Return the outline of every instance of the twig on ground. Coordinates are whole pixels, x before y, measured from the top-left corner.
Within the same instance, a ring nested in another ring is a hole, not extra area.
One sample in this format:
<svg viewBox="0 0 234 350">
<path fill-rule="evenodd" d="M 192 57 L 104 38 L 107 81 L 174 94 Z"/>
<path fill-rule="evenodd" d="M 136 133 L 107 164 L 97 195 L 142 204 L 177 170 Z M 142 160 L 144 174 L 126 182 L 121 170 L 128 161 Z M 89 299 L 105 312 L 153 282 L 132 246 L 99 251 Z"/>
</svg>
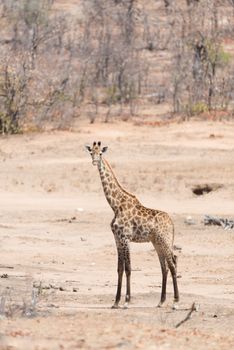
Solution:
<svg viewBox="0 0 234 350">
<path fill-rule="evenodd" d="M 179 327 L 184 323 L 190 319 L 191 319 L 192 315 L 194 311 L 198 311 L 198 307 L 194 301 L 188 313 L 185 318 L 178 323 L 176 324 L 175 328 L 178 328 Z"/>
<path fill-rule="evenodd" d="M 13 268 L 15 267 L 11 266 L 0 265 L 0 268 L 5 269 L 15 269 Z"/>
</svg>

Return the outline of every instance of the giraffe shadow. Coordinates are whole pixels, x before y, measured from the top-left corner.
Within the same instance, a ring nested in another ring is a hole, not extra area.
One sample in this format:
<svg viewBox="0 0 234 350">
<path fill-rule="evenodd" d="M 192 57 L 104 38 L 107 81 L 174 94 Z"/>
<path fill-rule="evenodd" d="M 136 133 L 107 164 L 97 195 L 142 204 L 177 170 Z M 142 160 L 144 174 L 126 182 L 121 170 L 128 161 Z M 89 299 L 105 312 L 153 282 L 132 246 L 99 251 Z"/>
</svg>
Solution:
<svg viewBox="0 0 234 350">
<path fill-rule="evenodd" d="M 155 305 L 149 306 L 151 305 L 144 305 L 130 304 L 127 308 L 122 305 L 119 306 L 119 308 L 115 309 L 112 308 L 112 305 L 108 304 L 74 304 L 72 305 L 61 305 L 60 308 L 73 310 L 103 310 L 115 312 L 122 311 L 122 312 L 133 311 L 152 311 L 159 312 L 163 311 L 166 313 L 171 313 L 175 311 L 176 310 L 173 310 L 171 305 L 166 306 L 161 308 L 159 308 Z M 189 310 L 189 308 L 183 307 L 176 311 L 185 311 Z"/>
</svg>

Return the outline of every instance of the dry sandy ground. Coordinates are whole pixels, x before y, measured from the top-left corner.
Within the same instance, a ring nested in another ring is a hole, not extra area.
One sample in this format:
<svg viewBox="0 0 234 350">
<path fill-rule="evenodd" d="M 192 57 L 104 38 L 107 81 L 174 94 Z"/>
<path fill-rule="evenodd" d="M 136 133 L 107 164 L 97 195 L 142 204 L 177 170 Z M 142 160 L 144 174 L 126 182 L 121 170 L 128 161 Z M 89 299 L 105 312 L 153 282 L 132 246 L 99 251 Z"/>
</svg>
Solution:
<svg viewBox="0 0 234 350">
<path fill-rule="evenodd" d="M 129 123 L 83 125 L 75 132 L 61 132 L 4 137 L 0 137 L 0 240 L 1 244 L 0 267 L 0 349 L 177 349 L 231 349 L 234 345 L 234 231 L 215 226 L 203 226 L 203 214 L 209 214 L 232 218 L 234 206 L 234 123 L 228 122 L 193 122 L 158 127 L 133 125 Z M 176 229 L 175 244 L 183 248 L 179 254 L 178 281 L 181 295 L 180 310 L 171 310 L 173 299 L 171 278 L 169 278 L 167 305 L 161 309 L 156 308 L 160 296 L 161 274 L 157 256 L 150 244 L 132 244 L 132 287 L 133 299 L 129 309 L 111 310 L 117 281 L 115 244 L 109 225 L 113 214 L 104 197 L 97 169 L 92 166 L 90 157 L 84 150 L 84 144 L 99 139 L 110 147 L 106 157 L 112 165 L 121 184 L 136 195 L 147 206 L 168 211 L 174 220 Z M 212 184 L 215 190 L 202 196 L 195 196 L 192 191 L 194 185 Z M 198 311 L 193 313 L 192 318 L 176 329 L 176 324 L 187 316 L 188 310 L 194 301 L 199 305 Z M 194 224 L 189 226 L 185 222 L 186 216 L 191 216 Z"/>
</svg>

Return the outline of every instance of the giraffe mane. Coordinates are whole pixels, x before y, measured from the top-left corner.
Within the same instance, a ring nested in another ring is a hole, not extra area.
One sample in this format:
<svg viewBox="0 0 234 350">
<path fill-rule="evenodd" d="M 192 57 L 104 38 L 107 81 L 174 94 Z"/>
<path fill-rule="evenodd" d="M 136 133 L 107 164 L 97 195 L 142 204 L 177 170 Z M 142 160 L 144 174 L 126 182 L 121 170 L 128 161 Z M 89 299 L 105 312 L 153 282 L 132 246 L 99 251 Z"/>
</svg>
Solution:
<svg viewBox="0 0 234 350">
<path fill-rule="evenodd" d="M 114 172 L 111 166 L 107 160 L 105 159 L 103 159 L 105 163 L 111 172 L 117 184 L 125 194 L 129 195 L 131 197 L 136 199 L 136 196 L 130 193 L 123 188 L 116 177 Z"/>
</svg>

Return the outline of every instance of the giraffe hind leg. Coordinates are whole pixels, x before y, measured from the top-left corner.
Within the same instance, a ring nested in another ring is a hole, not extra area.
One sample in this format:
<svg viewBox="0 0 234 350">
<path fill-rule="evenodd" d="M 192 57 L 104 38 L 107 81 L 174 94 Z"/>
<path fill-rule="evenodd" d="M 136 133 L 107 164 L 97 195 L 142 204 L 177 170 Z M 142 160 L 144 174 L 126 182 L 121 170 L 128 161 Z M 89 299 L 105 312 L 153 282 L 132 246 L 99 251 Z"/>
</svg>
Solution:
<svg viewBox="0 0 234 350">
<path fill-rule="evenodd" d="M 126 292 L 124 308 L 128 308 L 128 305 L 131 299 L 131 260 L 130 255 L 129 244 L 130 243 L 126 242 L 124 253 L 124 263 L 126 278 Z"/>
<path fill-rule="evenodd" d="M 171 274 L 173 282 L 174 294 L 174 300 L 173 309 L 178 309 L 179 296 L 179 292 L 177 282 L 177 256 L 175 256 L 172 252 L 172 254 L 171 258 L 167 259 L 168 264 Z"/>
<path fill-rule="evenodd" d="M 152 242 L 158 254 L 162 272 L 162 282 L 161 299 L 158 305 L 160 307 L 162 306 L 166 299 L 166 290 L 167 280 L 168 268 L 169 268 L 172 278 L 173 282 L 174 294 L 174 300 L 173 309 L 178 309 L 179 295 L 178 287 L 177 282 L 177 257 L 172 251 L 169 245 L 165 242 L 159 242 L 161 243 Z"/>
<path fill-rule="evenodd" d="M 158 307 L 162 307 L 166 299 L 166 287 L 167 283 L 168 267 L 166 261 L 167 260 L 163 257 L 159 257 L 161 267 L 162 275 L 162 282 L 161 297 L 160 301 L 158 305 Z"/>
<path fill-rule="evenodd" d="M 166 299 L 166 290 L 167 282 L 168 270 L 168 266 L 166 258 L 163 251 L 162 246 L 158 244 L 154 241 L 152 241 L 154 247 L 158 255 L 159 260 L 161 268 L 162 276 L 162 281 L 161 296 L 160 301 L 158 305 L 158 307 L 162 307 Z"/>
</svg>

